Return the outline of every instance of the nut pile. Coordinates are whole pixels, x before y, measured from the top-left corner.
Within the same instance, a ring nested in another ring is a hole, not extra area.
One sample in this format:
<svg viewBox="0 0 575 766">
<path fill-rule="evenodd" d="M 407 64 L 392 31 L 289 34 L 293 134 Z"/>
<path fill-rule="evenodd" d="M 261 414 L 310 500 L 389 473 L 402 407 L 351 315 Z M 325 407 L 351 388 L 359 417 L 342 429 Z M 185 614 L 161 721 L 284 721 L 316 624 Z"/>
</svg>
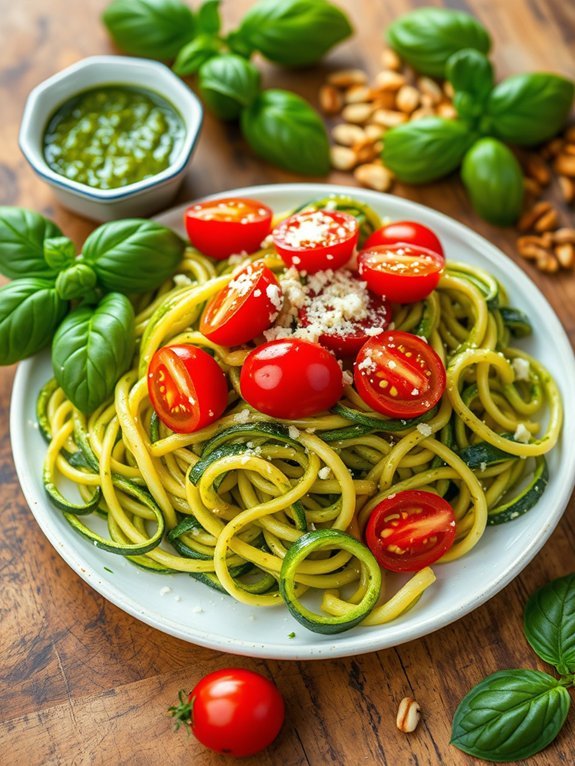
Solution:
<svg viewBox="0 0 575 766">
<path fill-rule="evenodd" d="M 342 121 L 333 126 L 331 133 L 334 143 L 331 150 L 332 165 L 337 170 L 352 171 L 356 180 L 362 185 L 382 192 L 389 190 L 394 180 L 391 171 L 384 166 L 380 156 L 386 130 L 408 121 L 435 114 L 448 118 L 457 117 L 451 101 L 452 91 L 449 82 L 442 86 L 429 77 L 416 77 L 410 69 L 404 66 L 395 52 L 387 48 L 382 55 L 382 69 L 369 84 L 367 74 L 359 69 L 342 70 L 331 73 L 319 93 L 320 108 L 329 117 L 339 117 Z"/>
</svg>

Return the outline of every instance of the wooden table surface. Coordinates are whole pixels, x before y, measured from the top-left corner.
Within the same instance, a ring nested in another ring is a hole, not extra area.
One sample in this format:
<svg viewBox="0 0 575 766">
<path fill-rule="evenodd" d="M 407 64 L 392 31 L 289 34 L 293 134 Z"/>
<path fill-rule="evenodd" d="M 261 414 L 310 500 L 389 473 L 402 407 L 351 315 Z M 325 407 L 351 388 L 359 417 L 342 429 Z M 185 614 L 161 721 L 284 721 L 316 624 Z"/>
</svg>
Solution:
<svg viewBox="0 0 575 766">
<path fill-rule="evenodd" d="M 452 715 L 460 698 L 486 674 L 508 667 L 541 667 L 521 634 L 522 609 L 528 594 L 547 581 L 575 570 L 575 504 L 572 500 L 558 528 L 535 560 L 504 591 L 461 621 L 425 638 L 393 649 L 355 658 L 307 662 L 267 661 L 229 656 L 173 639 L 133 619 L 95 593 L 61 559 L 37 527 L 20 490 L 13 463 L 9 437 L 9 407 L 13 368 L 0 369 L 0 468 L 2 519 L 0 538 L 0 762 L 6 766 L 99 765 L 194 764 L 201 766 L 224 763 L 224 759 L 204 749 L 193 738 L 174 734 L 165 711 L 181 687 L 191 687 L 204 673 L 231 665 L 256 669 L 274 679 L 286 699 L 287 721 L 278 739 L 265 753 L 243 762 L 250 764 L 293 766 L 329 764 L 455 765 L 475 762 L 448 745 Z M 59 207 L 17 150 L 17 132 L 26 95 L 40 80 L 87 55 L 115 52 L 98 20 L 106 0 L 24 0 L 0 5 L 0 204 L 29 206 L 51 217 L 79 244 L 94 225 Z M 494 55 L 499 76 L 525 70 L 550 69 L 574 77 L 575 5 L 562 0 L 452 0 L 445 4 L 470 10 L 489 28 L 495 41 Z M 235 128 L 223 125 L 208 116 L 179 200 L 250 184 L 301 180 L 270 167 L 250 155 Z M 351 14 L 357 35 L 330 55 L 323 67 L 300 74 L 265 66 L 265 84 L 292 88 L 313 100 L 327 69 L 359 65 L 376 74 L 381 51 L 383 29 L 397 14 L 424 3 L 406 0 L 338 0 Z M 418 189 L 398 188 L 396 192 L 441 210 L 480 232 L 514 258 L 514 233 L 489 226 L 474 215 L 456 179 Z M 549 300 L 575 342 L 575 275 L 545 276 L 521 263 Z M 536 765 L 574 764 L 575 713 L 553 745 L 529 762 Z M 397 705 L 404 695 L 414 695 L 424 712 L 417 733 L 405 736 L 394 727 Z M 223 13 L 228 25 L 253 3 L 249 0 L 226 0 Z M 332 181 L 354 184 L 350 176 L 333 173 Z M 564 223 L 573 225 L 573 213 L 563 209 Z"/>
</svg>

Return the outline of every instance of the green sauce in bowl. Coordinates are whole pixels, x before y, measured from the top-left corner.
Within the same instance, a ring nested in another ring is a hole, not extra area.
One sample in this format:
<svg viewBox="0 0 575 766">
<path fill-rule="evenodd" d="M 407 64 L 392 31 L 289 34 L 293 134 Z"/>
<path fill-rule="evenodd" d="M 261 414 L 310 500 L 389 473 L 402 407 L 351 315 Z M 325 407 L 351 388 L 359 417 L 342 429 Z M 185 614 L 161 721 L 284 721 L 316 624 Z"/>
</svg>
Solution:
<svg viewBox="0 0 575 766">
<path fill-rule="evenodd" d="M 67 101 L 54 112 L 48 121 L 43 138 L 43 150 L 45 161 L 53 171 L 73 181 L 104 190 L 126 186 L 157 174 L 169 167 L 177 156 L 183 143 L 185 131 L 183 120 L 173 106 L 161 97 L 149 91 L 120 85 L 102 86 L 82 92 Z"/>
</svg>

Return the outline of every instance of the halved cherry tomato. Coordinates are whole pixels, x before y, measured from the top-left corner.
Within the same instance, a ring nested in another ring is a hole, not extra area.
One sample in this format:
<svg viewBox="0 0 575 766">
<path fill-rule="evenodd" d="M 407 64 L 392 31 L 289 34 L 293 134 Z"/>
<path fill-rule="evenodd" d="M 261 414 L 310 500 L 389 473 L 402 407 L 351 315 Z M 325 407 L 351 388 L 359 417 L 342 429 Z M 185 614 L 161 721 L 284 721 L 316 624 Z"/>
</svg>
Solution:
<svg viewBox="0 0 575 766">
<path fill-rule="evenodd" d="M 205 427 L 220 417 L 227 404 L 227 384 L 225 375 L 217 363 L 207 352 L 194 346 L 182 344 L 162 347 L 153 355 L 148 372 L 148 389 L 151 402 L 159 418 L 168 428 L 178 433 L 189 433 Z"/>
<path fill-rule="evenodd" d="M 456 527 L 453 509 L 449 503 L 441 497 L 433 493 L 419 490 L 409 490 L 400 492 L 380 502 L 371 513 L 365 532 L 366 543 L 382 568 L 395 572 L 412 572 L 417 571 L 433 563 L 443 556 L 453 544 L 456 532 Z"/>
<path fill-rule="evenodd" d="M 256 251 L 270 231 L 273 213 L 271 209 L 256 199 L 239 198 L 221 198 L 193 204 L 185 211 L 184 220 L 187 233 L 192 245 L 205 255 L 220 260 L 241 252 L 252 253 Z"/>
<path fill-rule="evenodd" d="M 281 288 L 273 272 L 260 260 L 242 269 L 206 306 L 200 322 L 200 331 L 213 342 L 226 346 L 239 345 L 248 342 L 270 327 L 280 311 L 283 301 Z"/>
<path fill-rule="evenodd" d="M 254 408 L 270 416 L 285 419 L 297 419 L 313 415 L 328 409 L 338 401 L 343 391 L 343 380 L 342 371 L 335 357 L 328 351 L 318 344 L 294 338 L 285 338 L 268 342 L 254 349 L 245 360 L 240 375 L 240 386 L 242 397 Z"/>
<path fill-rule="evenodd" d="M 366 342 L 358 354 L 354 367 L 354 381 L 358 394 L 373 409 L 392 418 L 412 418 L 425 413 L 437 404 L 444 392 L 446 384 L 446 375 L 444 366 L 440 358 L 433 348 L 420 338 L 410 333 L 399 331 L 387 331 Z"/>
<path fill-rule="evenodd" d="M 352 255 L 359 236 L 359 224 L 354 216 L 338 211 L 316 210 L 294 214 L 277 225 L 272 233 L 274 243 L 279 254 L 287 265 L 310 274 L 321 270 L 338 269 L 346 263 Z"/>
<path fill-rule="evenodd" d="M 361 277 L 365 280 L 372 291 L 385 297 L 392 302 L 409 303 L 424 299 L 436 288 L 445 265 L 445 260 L 443 256 L 431 250 L 422 247 L 402 244 L 393 244 L 374 247 L 362 251 L 358 257 L 358 267 Z"/>
<path fill-rule="evenodd" d="M 258 673 L 240 668 L 229 668 L 210 673 L 199 681 L 184 701 L 184 693 L 180 692 L 180 704 L 170 708 L 169 712 L 177 719 L 177 725 L 184 724 L 204 746 L 219 753 L 239 757 L 246 757 L 257 753 L 270 745 L 277 736 L 284 722 L 285 710 L 283 699 L 275 684 Z"/>
<path fill-rule="evenodd" d="M 364 249 L 370 249 L 377 246 L 402 243 L 425 248 L 433 251 L 443 256 L 444 252 L 440 241 L 433 231 L 420 223 L 409 221 L 397 221 L 385 225 L 370 235 L 364 244 Z"/>
</svg>

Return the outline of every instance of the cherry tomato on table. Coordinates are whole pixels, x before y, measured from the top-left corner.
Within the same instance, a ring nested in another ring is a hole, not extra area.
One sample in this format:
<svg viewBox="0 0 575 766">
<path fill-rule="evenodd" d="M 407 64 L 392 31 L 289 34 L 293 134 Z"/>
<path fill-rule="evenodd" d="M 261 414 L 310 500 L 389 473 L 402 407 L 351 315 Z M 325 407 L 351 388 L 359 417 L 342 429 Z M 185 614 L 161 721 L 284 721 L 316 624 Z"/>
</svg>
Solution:
<svg viewBox="0 0 575 766">
<path fill-rule="evenodd" d="M 256 199 L 239 198 L 221 198 L 193 204 L 185 211 L 184 220 L 187 233 L 192 245 L 205 255 L 220 260 L 241 252 L 252 253 L 259 249 L 262 242 L 270 232 L 273 213 L 271 209 Z"/>
<path fill-rule="evenodd" d="M 317 210 L 297 213 L 279 223 L 272 232 L 273 241 L 278 252 L 286 264 L 309 274 L 329 269 L 337 269 L 343 266 L 352 256 L 359 234 L 359 225 L 356 219 L 349 214 L 337 211 Z"/>
<path fill-rule="evenodd" d="M 412 572 L 417 571 L 435 562 L 449 550 L 455 539 L 456 527 L 453 509 L 449 503 L 441 497 L 433 493 L 419 490 L 406 490 L 385 499 L 375 507 L 369 518 L 365 534 L 366 543 L 382 568 L 395 572 Z"/>
<path fill-rule="evenodd" d="M 385 225 L 371 234 L 363 245 L 364 249 L 369 249 L 377 246 L 403 243 L 425 248 L 444 256 L 443 248 L 440 241 L 433 231 L 425 226 L 419 223 L 411 221 L 397 221 Z"/>
<path fill-rule="evenodd" d="M 217 752 L 238 757 L 250 756 L 269 746 L 277 736 L 283 724 L 285 713 L 284 703 L 278 688 L 264 676 L 249 670 L 231 668 L 213 672 L 201 679 L 190 693 L 187 702 L 180 691 L 180 704 L 168 709 L 178 722 L 190 727 L 195 737 L 205 746 Z"/>
<path fill-rule="evenodd" d="M 363 250 L 358 257 L 358 269 L 361 276 L 367 283 L 371 290 L 393 302 L 410 303 L 426 298 L 436 287 L 445 266 L 445 260 L 443 256 L 429 249 L 416 245 L 406 245 L 401 243 L 373 247 Z"/>
<path fill-rule="evenodd" d="M 403 331 L 387 331 L 366 342 L 358 354 L 354 367 L 354 381 L 356 389 L 361 398 L 373 409 L 392 418 L 412 418 L 423 414 L 437 404 L 444 392 L 446 384 L 446 375 L 444 365 L 435 350 L 418 336 Z"/>
<path fill-rule="evenodd" d="M 205 427 L 220 417 L 227 404 L 227 384 L 225 375 L 215 360 L 205 351 L 194 346 L 183 344 L 161 347 L 153 356 L 148 369 L 148 389 L 151 402 L 159 418 L 168 428 L 178 433 L 189 433 Z"/>
<path fill-rule="evenodd" d="M 200 331 L 213 342 L 226 346 L 239 345 L 248 342 L 270 327 L 277 316 L 282 305 L 282 292 L 274 273 L 261 261 L 257 261 L 242 269 L 206 306 L 200 322 Z"/>
<path fill-rule="evenodd" d="M 240 375 L 240 387 L 242 396 L 251 406 L 267 415 L 283 419 L 297 419 L 313 415 L 328 409 L 338 401 L 343 391 L 343 380 L 342 371 L 335 358 L 331 353 L 318 344 L 294 338 L 285 338 L 268 342 L 254 349 L 245 360 Z"/>
</svg>

